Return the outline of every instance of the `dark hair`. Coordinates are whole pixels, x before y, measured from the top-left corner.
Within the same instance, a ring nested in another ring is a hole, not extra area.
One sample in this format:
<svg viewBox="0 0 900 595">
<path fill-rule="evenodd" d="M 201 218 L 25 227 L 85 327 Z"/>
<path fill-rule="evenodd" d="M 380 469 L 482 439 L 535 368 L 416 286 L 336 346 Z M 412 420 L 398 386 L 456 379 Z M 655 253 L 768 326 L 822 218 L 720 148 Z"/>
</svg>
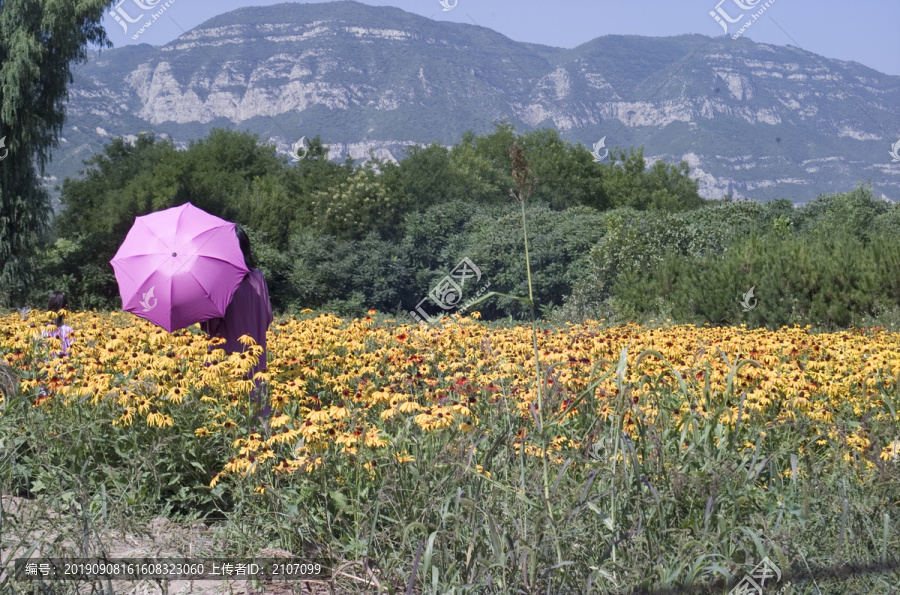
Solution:
<svg viewBox="0 0 900 595">
<path fill-rule="evenodd" d="M 48 304 L 48 310 L 52 312 L 59 312 L 60 310 L 67 309 L 68 304 L 65 292 L 55 291 L 51 295 Z M 56 326 L 61 328 L 64 316 L 59 315 L 56 320 Z"/>
<path fill-rule="evenodd" d="M 255 264 L 252 253 L 250 244 L 250 240 L 245 230 L 239 225 L 235 225 L 235 232 L 239 242 L 240 248 L 243 254 L 246 266 L 249 268 L 254 268 Z"/>
</svg>

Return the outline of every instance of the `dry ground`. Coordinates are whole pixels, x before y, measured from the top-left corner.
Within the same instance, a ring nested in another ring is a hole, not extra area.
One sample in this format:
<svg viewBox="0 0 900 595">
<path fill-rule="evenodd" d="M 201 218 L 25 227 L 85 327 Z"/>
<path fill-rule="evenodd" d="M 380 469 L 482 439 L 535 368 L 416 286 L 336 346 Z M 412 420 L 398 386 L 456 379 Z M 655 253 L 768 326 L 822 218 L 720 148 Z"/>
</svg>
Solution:
<svg viewBox="0 0 900 595">
<path fill-rule="evenodd" d="M 85 543 L 83 523 L 78 523 L 76 514 L 62 514 L 42 505 L 40 501 L 2 495 L 3 516 L 0 530 L 0 584 L 4 573 L 12 571 L 16 558 L 23 556 L 31 546 L 36 550 L 28 557 L 83 557 L 84 547 L 93 557 L 102 552 L 109 558 L 218 558 L 222 539 L 221 530 L 201 522 L 182 526 L 162 517 L 153 518 L 150 522 L 116 530 L 97 528 L 90 529 Z M 204 581 L 171 580 L 167 584 L 154 581 L 111 581 L 114 595 L 287 595 L 292 594 L 315 595 L 377 592 L 377 588 L 366 582 L 361 565 L 348 565 L 337 570 L 335 579 L 329 582 L 307 582 L 271 583 L 256 587 L 238 580 Z M 251 557 L 260 558 L 291 557 L 290 552 L 274 548 L 262 548 Z M 77 585 L 73 581 L 67 593 L 98 593 L 98 584 Z M 28 588 L 28 583 L 18 583 L 17 588 Z"/>
</svg>

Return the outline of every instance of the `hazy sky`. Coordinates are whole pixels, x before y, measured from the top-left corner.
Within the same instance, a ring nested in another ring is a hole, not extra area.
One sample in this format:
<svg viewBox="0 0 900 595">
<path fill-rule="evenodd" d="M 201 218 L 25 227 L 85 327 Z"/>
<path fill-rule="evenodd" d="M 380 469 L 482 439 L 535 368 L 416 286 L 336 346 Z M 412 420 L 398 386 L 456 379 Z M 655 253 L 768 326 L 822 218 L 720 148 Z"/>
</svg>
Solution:
<svg viewBox="0 0 900 595">
<path fill-rule="evenodd" d="M 475 24 L 495 30 L 514 40 L 570 48 L 600 36 L 614 34 L 665 36 L 694 33 L 716 36 L 723 35 L 723 29 L 709 13 L 719 7 L 724 14 L 736 19 L 744 12 L 744 18 L 729 27 L 729 36 L 765 4 L 766 0 L 480 0 L 444 0 L 454 8 L 445 12 L 438 0 L 362 0 L 366 5 L 392 6 L 436 20 Z M 743 35 L 753 41 L 781 45 L 793 45 L 828 58 L 855 61 L 885 73 L 900 75 L 900 0 L 867 0 L 858 4 L 835 0 L 770 0 L 771 4 Z M 130 24 L 128 35 L 107 12 L 104 25 L 115 47 L 137 43 L 164 44 L 216 15 L 244 7 L 280 4 L 282 0 L 169 0 L 171 4 L 160 18 L 135 41 L 131 38 L 140 23 Z M 116 6 L 133 18 L 157 11 L 168 0 L 116 0 Z M 137 3 L 156 6 L 148 11 L 142 10 Z M 737 3 L 743 3 L 750 10 L 742 10 Z"/>
</svg>

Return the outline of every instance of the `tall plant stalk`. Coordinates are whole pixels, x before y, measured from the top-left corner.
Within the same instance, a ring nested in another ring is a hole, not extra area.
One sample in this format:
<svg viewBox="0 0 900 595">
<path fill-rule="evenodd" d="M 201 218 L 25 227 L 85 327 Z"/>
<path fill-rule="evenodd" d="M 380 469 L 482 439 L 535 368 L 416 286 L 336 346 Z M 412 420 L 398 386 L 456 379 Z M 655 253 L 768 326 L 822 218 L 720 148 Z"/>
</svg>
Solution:
<svg viewBox="0 0 900 595">
<path fill-rule="evenodd" d="M 549 478 L 547 464 L 547 453 L 546 436 L 544 431 L 542 385 L 536 329 L 536 319 L 528 240 L 525 207 L 526 196 L 530 196 L 533 192 L 536 181 L 533 176 L 522 149 L 515 141 L 510 151 L 513 179 L 518 191 L 517 195 L 510 189 L 510 196 L 519 202 L 521 207 L 528 288 L 529 293 L 528 302 L 530 307 L 533 345 L 535 357 L 535 362 L 537 409 L 536 418 L 537 430 L 540 435 L 542 458 L 542 474 L 545 504 L 551 524 L 554 522 L 553 513 L 550 501 Z"/>
</svg>

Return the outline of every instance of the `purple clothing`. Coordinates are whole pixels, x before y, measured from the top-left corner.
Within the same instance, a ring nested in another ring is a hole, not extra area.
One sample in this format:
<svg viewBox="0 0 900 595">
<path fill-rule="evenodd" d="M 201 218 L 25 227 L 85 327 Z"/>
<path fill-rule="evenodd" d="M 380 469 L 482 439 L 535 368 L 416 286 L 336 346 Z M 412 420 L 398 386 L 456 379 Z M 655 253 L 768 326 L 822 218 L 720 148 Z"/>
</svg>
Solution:
<svg viewBox="0 0 900 595">
<path fill-rule="evenodd" d="M 64 324 L 53 331 L 42 331 L 42 338 L 56 338 L 61 340 L 61 352 L 56 352 L 65 357 L 72 342 L 72 338 L 73 328 Z"/>
<path fill-rule="evenodd" d="M 263 273 L 257 269 L 251 269 L 241 282 L 226 309 L 224 317 L 211 319 L 201 324 L 202 329 L 210 335 L 224 338 L 226 342 L 222 347 L 226 353 L 244 352 L 246 346 L 237 340 L 244 334 L 251 336 L 263 349 L 259 362 L 250 372 L 249 376 L 251 380 L 255 373 L 266 370 L 267 350 L 266 332 L 273 320 L 273 314 L 266 282 Z"/>
</svg>

